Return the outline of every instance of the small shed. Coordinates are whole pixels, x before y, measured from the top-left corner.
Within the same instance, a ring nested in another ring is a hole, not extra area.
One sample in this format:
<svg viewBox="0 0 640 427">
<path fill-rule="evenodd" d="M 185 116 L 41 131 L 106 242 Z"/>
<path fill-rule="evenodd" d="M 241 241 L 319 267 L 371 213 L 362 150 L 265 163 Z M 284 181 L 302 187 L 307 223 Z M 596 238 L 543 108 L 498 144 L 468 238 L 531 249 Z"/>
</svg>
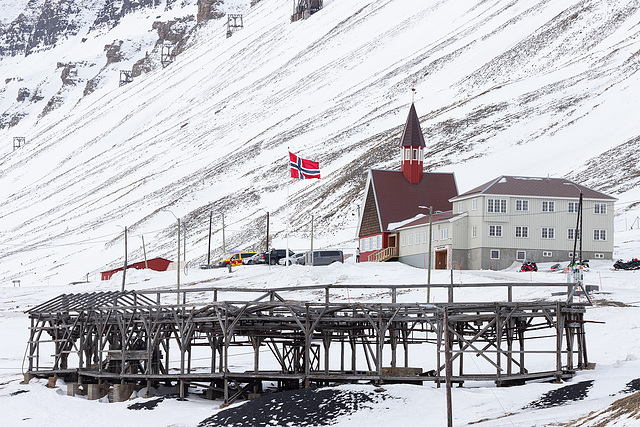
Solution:
<svg viewBox="0 0 640 427">
<path fill-rule="evenodd" d="M 172 262 L 172 261 L 162 258 L 158 257 L 146 261 L 142 261 L 127 265 L 127 268 L 143 269 L 147 268 L 151 269 L 155 271 L 166 271 Z M 123 267 L 110 270 L 101 272 L 101 280 L 110 280 L 115 273 L 123 270 Z"/>
</svg>

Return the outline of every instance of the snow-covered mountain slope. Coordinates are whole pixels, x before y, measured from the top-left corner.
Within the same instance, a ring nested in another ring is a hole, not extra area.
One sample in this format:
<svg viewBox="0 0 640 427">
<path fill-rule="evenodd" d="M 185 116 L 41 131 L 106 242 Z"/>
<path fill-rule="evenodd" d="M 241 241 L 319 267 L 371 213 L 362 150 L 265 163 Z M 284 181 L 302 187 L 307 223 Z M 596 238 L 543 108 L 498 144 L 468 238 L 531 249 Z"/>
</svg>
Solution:
<svg viewBox="0 0 640 427">
<path fill-rule="evenodd" d="M 584 0 L 491 1 L 325 0 L 325 8 L 307 20 L 290 23 L 291 0 L 261 0 L 252 5 L 225 1 L 230 11 L 244 10 L 244 28 L 226 38 L 226 19 L 181 23 L 189 36 L 171 65 L 159 67 L 158 33 L 152 23 L 198 13 L 196 1 L 164 2 L 123 15 L 117 25 L 93 32 L 87 29 L 28 56 L 4 56 L 0 64 L 6 82 L 0 91 L 4 127 L 0 131 L 0 198 L 1 278 L 10 279 L 72 281 L 122 262 L 122 226 L 131 227 L 129 260 L 142 258 L 141 239 L 131 237 L 144 235 L 147 255 L 175 258 L 175 214 L 187 229 L 187 259 L 205 260 L 210 212 L 214 213 L 214 257 L 222 251 L 221 215 L 225 214 L 227 250 L 263 246 L 265 210 L 270 212 L 276 245 L 283 247 L 287 218 L 291 218 L 291 246 L 306 248 L 313 214 L 317 245 L 353 246 L 357 207 L 368 167 L 398 168 L 397 142 L 411 101 L 411 87 L 417 90 L 415 101 L 427 143 L 428 169 L 454 171 L 461 191 L 501 174 L 568 176 L 618 196 L 623 210 L 640 197 L 634 185 L 638 178 L 637 151 L 640 123 L 635 118 L 639 96 L 640 2 L 608 2 Z M 288 182 L 287 148 L 304 157 L 320 161 L 323 179 L 315 182 Z M 148 54 L 148 60 L 132 83 L 118 87 L 119 69 L 129 69 Z M 119 62 L 106 65 L 105 45 L 119 46 Z M 12 152 L 12 137 L 25 136 L 26 145 Z M 29 97 L 15 101 L 22 87 L 29 88 Z M 65 69 L 75 83 L 59 83 Z"/>
</svg>

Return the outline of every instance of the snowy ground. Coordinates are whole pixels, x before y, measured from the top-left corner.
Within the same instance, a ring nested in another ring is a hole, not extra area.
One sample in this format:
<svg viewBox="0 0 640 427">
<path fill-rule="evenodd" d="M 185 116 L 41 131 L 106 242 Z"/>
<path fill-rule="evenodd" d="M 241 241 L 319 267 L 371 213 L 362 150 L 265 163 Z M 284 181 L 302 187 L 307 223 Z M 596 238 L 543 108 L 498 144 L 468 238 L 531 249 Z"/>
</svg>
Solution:
<svg viewBox="0 0 640 427">
<path fill-rule="evenodd" d="M 594 296 L 598 304 L 588 310 L 586 319 L 599 322 L 587 324 L 589 359 L 597 364 L 596 370 L 582 371 L 567 384 L 540 383 L 508 388 L 496 388 L 492 383 L 473 383 L 453 390 L 454 425 L 507 426 L 560 425 L 606 407 L 627 394 L 621 392 L 640 376 L 640 336 L 636 333 L 640 325 L 640 289 L 637 285 L 640 272 L 611 271 L 612 261 L 592 261 L 590 270 L 586 274 L 585 283 L 601 285 L 602 291 Z M 32 380 L 28 385 L 20 384 L 29 322 L 24 310 L 60 294 L 101 290 L 120 290 L 121 276 L 115 275 L 111 281 L 68 285 L 54 283 L 19 287 L 3 286 L 0 303 L 0 409 L 3 414 L 3 425 L 38 425 L 63 426 L 88 423 L 94 426 L 194 426 L 219 412 L 221 401 L 209 401 L 192 395 L 182 403 L 174 398 L 165 399 L 149 410 L 131 410 L 130 405 L 152 400 L 140 397 L 128 402 L 111 404 L 77 397 L 67 397 L 65 384 L 59 381 L 55 389 L 47 389 L 45 380 Z M 350 257 L 347 262 L 326 267 L 245 266 L 236 268 L 231 274 L 225 269 L 209 270 L 192 270 L 182 279 L 183 287 L 210 286 L 240 286 L 257 288 L 336 283 L 345 284 L 376 283 L 380 284 L 425 283 L 425 271 L 396 263 L 374 264 L 355 264 Z M 384 385 L 385 391 L 376 394 L 371 385 L 354 385 L 338 387 L 344 392 L 372 396 L 372 401 L 359 404 L 355 412 L 338 416 L 334 420 L 336 426 L 363 424 L 379 426 L 400 425 L 444 425 L 446 417 L 444 388 L 438 389 L 428 383 L 424 386 L 402 385 Z M 565 281 L 563 274 L 550 272 L 522 273 L 514 271 L 464 271 L 455 273 L 455 283 L 503 281 L 523 281 L 532 283 L 531 287 L 517 289 L 513 298 L 521 300 L 551 298 L 551 289 L 535 287 L 536 282 Z M 162 273 L 130 270 L 127 275 L 127 289 L 171 288 L 175 282 L 175 271 Z M 584 399 L 546 408 L 530 404 L 546 396 L 543 401 L 555 397 L 547 394 L 571 384 L 585 393 Z M 637 255 L 639 229 L 617 233 L 616 240 L 623 243 L 617 250 L 621 257 L 627 259 Z M 505 300 L 504 290 L 456 292 L 456 300 L 478 301 Z M 384 300 L 388 295 L 354 291 L 333 297 L 353 300 Z M 425 292 L 418 290 L 400 295 L 399 301 L 425 301 Z M 432 274 L 432 283 L 447 283 L 450 273 L 437 271 Z M 279 425 L 278 417 L 283 405 L 271 409 L 267 400 L 267 412 L 274 410 L 271 425 Z M 298 291 L 291 294 L 300 299 L 318 300 L 323 297 Z M 446 290 L 434 290 L 432 296 L 436 302 L 446 300 Z M 618 425 L 634 425 L 628 419 Z M 245 363 L 241 355 L 236 363 Z M 541 265 L 541 271 L 549 266 Z"/>
</svg>

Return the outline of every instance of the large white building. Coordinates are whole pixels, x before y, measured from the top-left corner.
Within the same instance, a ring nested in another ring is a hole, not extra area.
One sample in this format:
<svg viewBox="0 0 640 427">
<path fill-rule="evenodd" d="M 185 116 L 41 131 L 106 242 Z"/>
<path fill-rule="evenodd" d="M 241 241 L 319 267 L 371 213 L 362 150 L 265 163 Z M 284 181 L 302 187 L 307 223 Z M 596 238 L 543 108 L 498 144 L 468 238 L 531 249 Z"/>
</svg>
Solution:
<svg viewBox="0 0 640 427">
<path fill-rule="evenodd" d="M 431 234 L 432 268 L 493 269 L 505 269 L 516 261 L 551 262 L 566 262 L 572 259 L 575 245 L 575 260 L 579 259 L 580 244 L 583 259 L 611 259 L 613 255 L 614 207 L 615 198 L 561 178 L 542 178 L 502 176 L 451 199 L 453 210 L 433 215 L 430 227 L 428 215 L 405 223 L 395 229 L 399 234 L 399 261 L 424 269 L 428 261 L 429 234 Z M 582 211 L 582 239 L 575 243 L 578 217 L 580 192 L 583 196 Z"/>
</svg>

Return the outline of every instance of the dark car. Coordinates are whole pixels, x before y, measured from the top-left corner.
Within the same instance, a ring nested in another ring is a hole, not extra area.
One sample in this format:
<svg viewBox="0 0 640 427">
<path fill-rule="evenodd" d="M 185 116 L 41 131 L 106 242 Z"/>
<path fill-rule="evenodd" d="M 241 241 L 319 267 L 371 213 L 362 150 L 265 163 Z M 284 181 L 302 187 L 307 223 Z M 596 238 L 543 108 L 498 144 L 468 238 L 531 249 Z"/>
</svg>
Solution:
<svg viewBox="0 0 640 427">
<path fill-rule="evenodd" d="M 310 251 L 306 252 L 304 259 L 304 265 L 323 266 L 328 265 L 334 262 L 339 262 L 344 263 L 344 256 L 342 250 L 321 250 L 317 251 Z"/>
<path fill-rule="evenodd" d="M 286 258 L 286 249 L 273 249 L 269 252 L 265 253 L 266 261 L 268 263 L 272 265 L 275 265 L 279 263 L 280 259 L 285 258 Z M 290 259 L 294 254 L 293 251 L 289 250 L 289 255 Z"/>
</svg>

